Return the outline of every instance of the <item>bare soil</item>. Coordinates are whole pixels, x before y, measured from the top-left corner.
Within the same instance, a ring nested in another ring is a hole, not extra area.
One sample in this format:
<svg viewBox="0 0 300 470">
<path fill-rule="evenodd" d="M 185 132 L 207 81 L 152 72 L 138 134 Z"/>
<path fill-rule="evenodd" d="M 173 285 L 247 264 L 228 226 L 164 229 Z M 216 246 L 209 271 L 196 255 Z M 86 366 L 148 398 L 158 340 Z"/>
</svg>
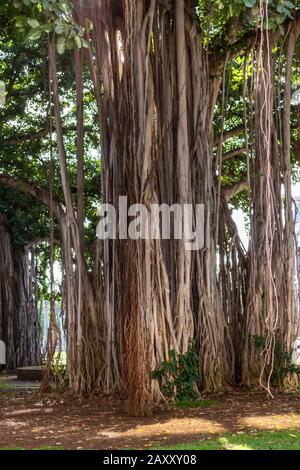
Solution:
<svg viewBox="0 0 300 470">
<path fill-rule="evenodd" d="M 184 410 L 178 409 L 171 411 L 156 411 L 152 417 L 136 418 L 127 416 L 123 410 L 122 402 L 98 397 L 86 399 L 70 399 L 65 396 L 53 395 L 41 396 L 35 389 L 21 388 L 10 389 L 3 385 L 0 389 L 0 448 L 17 447 L 32 449 L 48 446 L 58 446 L 67 449 L 129 449 L 147 448 L 159 444 L 163 446 L 189 442 L 210 438 L 225 433 L 249 433 L 264 430 L 300 430 L 300 395 L 276 395 L 274 399 L 270 399 L 263 393 L 232 392 L 218 397 L 210 397 L 216 402 L 207 408 L 201 408 Z"/>
</svg>

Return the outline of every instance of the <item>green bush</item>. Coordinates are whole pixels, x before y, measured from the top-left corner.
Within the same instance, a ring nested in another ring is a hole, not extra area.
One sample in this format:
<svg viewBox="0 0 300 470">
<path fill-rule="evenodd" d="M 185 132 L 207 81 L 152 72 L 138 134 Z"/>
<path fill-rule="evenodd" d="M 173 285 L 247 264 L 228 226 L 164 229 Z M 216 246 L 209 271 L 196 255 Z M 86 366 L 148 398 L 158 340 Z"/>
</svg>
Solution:
<svg viewBox="0 0 300 470">
<path fill-rule="evenodd" d="M 300 366 L 296 365 L 292 363 L 292 355 L 285 351 L 281 340 L 280 339 L 280 332 L 278 331 L 276 335 L 276 338 L 274 350 L 274 359 L 273 370 L 271 379 L 271 383 L 276 386 L 281 386 L 285 378 L 290 374 L 296 374 L 300 376 Z M 266 348 L 266 343 L 267 335 L 263 336 L 254 336 L 254 341 L 257 352 L 261 352 Z M 269 363 L 267 373 L 270 369 L 271 365 Z"/>
<path fill-rule="evenodd" d="M 183 403 L 192 402 L 198 399 L 199 401 L 199 395 L 197 386 L 200 378 L 199 373 L 199 361 L 194 342 L 190 341 L 189 348 L 187 352 L 183 354 L 178 354 L 173 350 L 170 351 L 168 361 L 164 361 L 160 370 L 152 372 L 152 378 L 160 381 L 162 390 L 165 396 L 171 401 L 178 403 Z"/>
</svg>

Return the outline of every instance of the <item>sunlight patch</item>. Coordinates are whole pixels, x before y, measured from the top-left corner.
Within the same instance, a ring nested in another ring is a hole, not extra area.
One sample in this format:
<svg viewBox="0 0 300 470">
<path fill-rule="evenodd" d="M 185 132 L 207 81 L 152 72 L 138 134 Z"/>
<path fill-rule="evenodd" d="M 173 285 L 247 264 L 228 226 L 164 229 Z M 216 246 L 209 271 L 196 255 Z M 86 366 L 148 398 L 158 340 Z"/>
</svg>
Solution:
<svg viewBox="0 0 300 470">
<path fill-rule="evenodd" d="M 240 423 L 246 427 L 250 427 L 256 429 L 276 430 L 285 429 L 299 429 L 300 425 L 300 415 L 296 414 L 285 414 L 281 415 L 273 414 L 275 415 L 259 416 L 245 417 L 240 419 Z"/>
</svg>

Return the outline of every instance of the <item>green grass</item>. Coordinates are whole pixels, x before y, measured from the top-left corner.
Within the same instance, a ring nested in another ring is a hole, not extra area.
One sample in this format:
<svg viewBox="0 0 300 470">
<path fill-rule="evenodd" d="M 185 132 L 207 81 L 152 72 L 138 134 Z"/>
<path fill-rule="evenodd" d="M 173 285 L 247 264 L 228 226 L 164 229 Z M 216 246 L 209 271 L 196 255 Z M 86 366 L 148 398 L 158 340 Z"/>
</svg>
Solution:
<svg viewBox="0 0 300 470">
<path fill-rule="evenodd" d="M 8 385 L 4 383 L 0 382 L 0 401 L 5 400 L 11 396 L 8 389 L 9 389 Z"/>
<path fill-rule="evenodd" d="M 155 450 L 300 450 L 300 431 L 294 431 L 290 431 L 258 432 L 257 433 L 249 434 L 240 433 L 231 435 L 229 434 L 225 434 L 217 438 L 203 440 L 184 444 L 180 444 L 170 447 L 164 447 L 156 446 Z"/>
<path fill-rule="evenodd" d="M 22 450 L 26 450 L 23 448 L 17 447 L 11 446 L 13 447 L 0 448 L 0 451 L 5 451 L 9 450 L 13 451 Z"/>
<path fill-rule="evenodd" d="M 9 388 L 10 387 L 6 384 L 0 382 L 0 390 L 4 390 Z"/>
<path fill-rule="evenodd" d="M 52 451 L 63 450 L 65 449 L 61 446 L 45 446 L 38 448 L 32 450 L 37 450 L 41 451 L 45 450 L 46 451 Z"/>
<path fill-rule="evenodd" d="M 5 392 L 7 393 L 5 393 L 1 392 L 0 395 L 0 401 L 4 401 L 9 399 L 10 397 L 11 399 L 12 394 L 10 393 Z"/>
</svg>

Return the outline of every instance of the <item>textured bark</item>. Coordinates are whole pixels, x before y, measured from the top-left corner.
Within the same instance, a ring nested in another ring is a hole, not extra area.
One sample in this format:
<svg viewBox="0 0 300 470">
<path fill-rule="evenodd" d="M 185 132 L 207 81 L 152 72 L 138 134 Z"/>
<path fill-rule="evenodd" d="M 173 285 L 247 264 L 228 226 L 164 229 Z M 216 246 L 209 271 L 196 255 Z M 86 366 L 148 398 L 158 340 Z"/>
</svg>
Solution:
<svg viewBox="0 0 300 470">
<path fill-rule="evenodd" d="M 278 342 L 285 352 L 291 353 L 297 334 L 297 311 L 295 286 L 295 251 L 291 185 L 292 181 L 290 144 L 291 78 L 291 68 L 297 35 L 294 28 L 289 34 L 284 99 L 284 110 L 282 118 L 282 150 L 278 144 L 278 139 L 274 123 L 274 67 L 272 55 L 272 43 L 267 33 L 262 34 L 257 53 L 257 67 L 254 92 L 255 102 L 255 155 L 252 160 L 251 199 L 253 206 L 251 218 L 251 235 L 249 253 L 247 303 L 244 339 L 243 380 L 245 384 L 265 387 L 271 394 L 271 379 L 274 366 L 276 346 Z M 286 377 L 284 386 L 296 388 L 298 383 L 296 377 Z M 255 345 L 255 337 L 264 338 L 264 348 L 259 351 Z M 282 174 L 284 189 L 284 202 L 282 196 Z"/>
<path fill-rule="evenodd" d="M 30 267 L 29 260 L 29 251 L 13 246 L 10 235 L 5 224 L 5 220 L 4 216 L 0 214 L 0 244 L 1 248 L 0 253 L 0 338 L 5 342 L 7 358 L 6 365 L 9 370 L 24 366 L 33 365 L 38 365 L 41 359 L 40 354 L 40 331 L 38 321 L 38 314 L 35 295 L 34 294 L 34 274 L 33 269 L 35 265 L 35 261 L 33 257 Z"/>
<path fill-rule="evenodd" d="M 61 220 L 63 262 L 62 263 L 64 291 L 64 299 L 66 307 L 68 339 L 68 379 L 72 391 L 80 393 L 89 393 L 98 389 L 101 382 L 101 371 L 103 367 L 103 358 L 101 353 L 100 338 L 102 328 L 101 319 L 101 307 L 96 301 L 96 297 L 84 254 L 83 231 L 83 170 L 84 166 L 82 112 L 82 84 L 79 75 L 82 70 L 82 60 L 77 56 L 76 65 L 77 102 L 78 106 L 77 114 L 79 135 L 77 143 L 78 147 L 78 164 L 77 179 L 79 183 L 78 201 L 80 205 L 77 217 L 73 203 L 69 180 L 69 174 L 64 140 L 57 74 L 56 53 L 54 42 L 49 42 L 49 61 L 51 88 L 55 121 L 61 180 L 65 205 L 65 216 Z"/>
<path fill-rule="evenodd" d="M 283 288 L 284 294 L 282 297 L 283 308 L 285 313 L 282 320 L 282 343 L 285 351 L 292 355 L 299 328 L 299 309 L 297 303 L 295 284 L 296 271 L 295 262 L 295 252 L 294 221 L 292 191 L 292 175 L 291 152 L 291 100 L 292 78 L 292 65 L 294 58 L 296 47 L 298 37 L 300 33 L 300 23 L 295 23 L 292 27 L 288 38 L 287 51 L 284 95 L 284 101 L 282 123 L 282 135 L 283 139 L 282 146 L 284 175 L 285 211 L 285 224 L 283 236 L 283 256 L 285 267 L 283 274 Z M 294 374 L 289 374 L 285 379 L 285 388 L 291 388 L 296 390 L 298 386 L 298 377 Z"/>
<path fill-rule="evenodd" d="M 128 204 L 142 203 L 148 207 L 152 203 L 205 204 L 205 248 L 195 255 L 185 250 L 185 240 L 105 241 L 103 249 L 104 271 L 104 334 L 106 347 L 104 373 L 105 393 L 121 388 L 127 395 L 127 409 L 130 414 L 149 414 L 154 404 L 164 399 L 158 383 L 150 378 L 151 372 L 161 366 L 162 361 L 167 360 L 171 349 L 183 354 L 196 331 L 202 387 L 207 391 L 221 391 L 232 378 L 233 349 L 228 328 L 221 309 L 221 299 L 218 294 L 216 271 L 215 203 L 212 150 L 213 145 L 211 100 L 216 100 L 220 80 L 211 89 L 201 34 L 196 23 L 185 10 L 183 0 L 168 5 L 155 0 L 149 2 L 124 0 L 120 5 L 117 22 L 110 2 L 84 4 L 77 12 L 83 25 L 87 14 L 93 25 L 92 44 L 86 53 L 99 111 L 102 153 L 102 199 L 117 207 L 119 195 L 128 195 Z M 195 290 L 198 294 L 192 299 Z"/>
<path fill-rule="evenodd" d="M 79 233 L 81 250 L 83 251 L 84 247 L 84 232 L 85 210 L 84 185 L 84 115 L 83 92 L 83 56 L 84 58 L 83 50 L 76 50 L 74 54 L 75 64 L 76 91 L 77 113 L 77 221 Z"/>
<path fill-rule="evenodd" d="M 272 54 L 270 47 L 270 39 L 267 33 L 262 36 L 257 52 L 258 60 L 254 94 L 255 98 L 255 155 L 252 160 L 251 199 L 253 203 L 253 210 L 251 220 L 251 233 L 249 255 L 249 286 L 247 294 L 247 318 L 245 326 L 245 343 L 243 367 L 243 381 L 249 385 L 260 385 L 262 371 L 265 367 L 266 354 L 259 354 L 255 345 L 255 337 L 265 337 L 268 326 L 272 335 L 271 342 L 275 342 L 273 335 L 276 329 L 280 315 L 278 301 L 278 289 L 281 283 L 280 260 L 282 256 L 282 228 L 280 194 L 280 170 L 278 149 L 274 146 L 273 131 L 274 82 L 271 70 Z M 272 277 L 276 271 L 276 277 Z"/>
</svg>

